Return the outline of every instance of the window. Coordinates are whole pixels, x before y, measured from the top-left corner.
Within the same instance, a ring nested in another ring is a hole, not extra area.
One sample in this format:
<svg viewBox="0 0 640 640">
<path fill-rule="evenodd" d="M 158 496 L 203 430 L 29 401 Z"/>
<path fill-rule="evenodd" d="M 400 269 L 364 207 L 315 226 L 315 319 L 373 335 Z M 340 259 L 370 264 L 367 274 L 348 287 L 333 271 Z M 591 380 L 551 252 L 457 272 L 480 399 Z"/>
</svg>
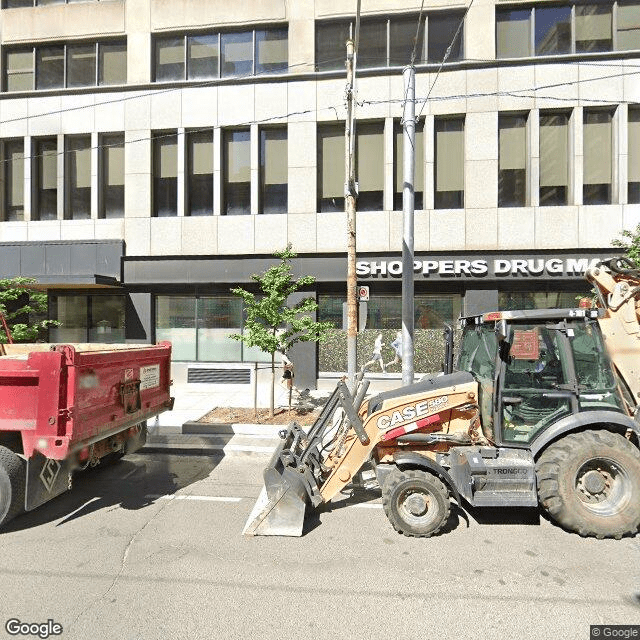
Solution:
<svg viewBox="0 0 640 640">
<path fill-rule="evenodd" d="M 56 138 L 35 139 L 33 158 L 33 172 L 34 198 L 32 216 L 32 220 L 57 220 L 57 163 L 58 155 Z"/>
<path fill-rule="evenodd" d="M 228 215 L 251 214 L 251 172 L 250 149 L 250 129 L 236 130 L 224 131 L 223 141 L 224 153 L 224 197 L 223 214 Z"/>
<path fill-rule="evenodd" d="M 153 215 L 157 217 L 177 216 L 177 171 L 178 167 L 177 156 L 177 135 L 172 133 L 160 133 L 154 133 L 153 142 L 153 174 L 154 178 L 153 207 Z"/>
<path fill-rule="evenodd" d="M 213 130 L 205 130 L 207 131 L 189 132 L 187 136 L 188 173 L 188 194 L 187 214 L 191 216 L 213 215 Z"/>
<path fill-rule="evenodd" d="M 404 15 L 381 19 L 364 18 L 361 23 L 358 58 L 358 67 L 363 68 L 376 68 L 390 66 L 404 66 L 410 62 L 418 27 L 418 14 Z M 463 28 L 461 24 L 465 15 L 463 11 L 440 11 L 424 15 L 417 35 L 416 60 L 418 64 L 443 62 L 447 48 L 452 45 L 447 61 L 452 62 L 463 58 Z M 341 70 L 344 66 L 345 44 L 350 34 L 354 35 L 355 23 L 348 21 L 332 21 L 316 23 L 316 71 Z"/>
<path fill-rule="evenodd" d="M 520 207 L 527 205 L 527 150 L 526 137 L 527 115 L 512 115 L 500 114 L 498 124 L 499 146 L 498 204 L 499 207 Z"/>
<path fill-rule="evenodd" d="M 589 287 L 586 286 L 572 291 L 500 291 L 498 295 L 498 302 L 499 310 L 530 310 L 539 309 L 568 308 L 574 308 L 578 306 L 578 298 L 588 295 Z"/>
<path fill-rule="evenodd" d="M 540 114 L 539 148 L 540 166 L 539 200 L 540 206 L 558 205 L 568 205 L 568 135 L 569 113 Z"/>
<path fill-rule="evenodd" d="M 424 138 L 423 134 L 424 122 L 420 121 L 416 124 L 415 141 L 415 162 L 414 185 L 414 208 L 417 210 L 423 210 L 424 170 Z M 403 169 L 404 137 L 402 127 L 400 122 L 395 122 L 394 148 L 395 166 L 394 210 L 403 210 L 403 186 L 404 182 Z"/>
<path fill-rule="evenodd" d="M 317 155 L 318 179 L 318 212 L 344 211 L 344 192 L 345 172 L 344 168 L 345 140 L 344 124 L 331 124 L 318 125 Z"/>
<path fill-rule="evenodd" d="M 124 179 L 125 175 L 124 156 L 124 133 L 102 135 L 100 141 L 100 160 L 101 164 L 100 175 L 100 192 L 101 196 L 99 218 L 119 218 L 124 217 Z"/>
<path fill-rule="evenodd" d="M 608 111 L 594 110 L 585 110 L 583 116 L 584 120 L 583 165 L 584 169 L 583 178 L 583 204 L 610 204 L 612 200 L 612 113 Z"/>
<path fill-rule="evenodd" d="M 273 28 L 241 31 L 163 36 L 154 39 L 155 81 L 160 82 L 242 76 L 257 74 L 286 72 L 288 65 L 288 28 L 283 26 Z"/>
<path fill-rule="evenodd" d="M 356 127 L 356 177 L 359 189 L 357 200 L 357 210 L 362 211 L 378 211 L 383 210 L 384 174 L 384 123 L 363 123 L 359 122 Z"/>
<path fill-rule="evenodd" d="M 594 2 L 554 5 L 548 4 L 522 9 L 496 9 L 496 57 L 501 58 L 514 58 L 538 55 L 554 55 L 574 53 L 602 52 L 620 50 L 640 49 L 640 0 L 618 0 L 614 2 Z M 572 27 L 572 11 L 574 14 Z"/>
<path fill-rule="evenodd" d="M 288 145 L 286 128 L 265 128 L 260 131 L 260 211 L 265 214 L 286 213 L 288 205 Z"/>
<path fill-rule="evenodd" d="M 436 209 L 464 208 L 464 118 L 436 118 L 435 123 L 435 183 L 434 204 Z"/>
<path fill-rule="evenodd" d="M 10 49 L 5 52 L 4 87 L 6 91 L 26 91 L 35 89 L 40 90 L 122 84 L 126 84 L 126 43 L 119 41 L 114 42 L 43 45 Z"/>
<path fill-rule="evenodd" d="M 156 341 L 167 340 L 172 342 L 172 359 L 178 361 L 246 362 L 251 361 L 270 362 L 270 355 L 254 347 L 247 347 L 240 341 L 231 339 L 230 335 L 243 333 L 243 317 L 242 300 L 234 296 L 221 296 L 196 297 L 178 296 L 157 296 L 156 301 Z"/>
<path fill-rule="evenodd" d="M 4 206 L 3 219 L 6 221 L 17 221 L 24 220 L 24 144 L 22 140 L 17 140 L 5 141 L 3 145 L 4 187 Z"/>
<path fill-rule="evenodd" d="M 91 136 L 73 136 L 65 138 L 65 219 L 91 219 Z"/>
<path fill-rule="evenodd" d="M 126 296 L 122 295 L 75 295 L 49 294 L 49 315 L 50 319 L 59 321 L 61 326 L 49 327 L 49 339 L 53 342 L 60 342 L 121 343 L 125 341 L 125 318 Z"/>
<path fill-rule="evenodd" d="M 628 203 L 633 204 L 640 203 L 640 108 L 629 109 L 628 120 Z"/>
</svg>

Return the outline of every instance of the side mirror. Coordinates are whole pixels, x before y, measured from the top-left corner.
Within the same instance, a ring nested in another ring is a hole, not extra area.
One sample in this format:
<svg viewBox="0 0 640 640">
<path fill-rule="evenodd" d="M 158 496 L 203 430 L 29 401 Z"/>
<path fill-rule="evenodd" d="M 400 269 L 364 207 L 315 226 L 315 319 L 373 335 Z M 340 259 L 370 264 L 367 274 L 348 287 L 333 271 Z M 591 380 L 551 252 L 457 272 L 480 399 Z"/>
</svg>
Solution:
<svg viewBox="0 0 640 640">
<path fill-rule="evenodd" d="M 508 334 L 508 329 L 506 320 L 500 320 L 496 322 L 495 329 L 495 333 L 498 341 L 501 342 L 505 340 Z"/>
</svg>

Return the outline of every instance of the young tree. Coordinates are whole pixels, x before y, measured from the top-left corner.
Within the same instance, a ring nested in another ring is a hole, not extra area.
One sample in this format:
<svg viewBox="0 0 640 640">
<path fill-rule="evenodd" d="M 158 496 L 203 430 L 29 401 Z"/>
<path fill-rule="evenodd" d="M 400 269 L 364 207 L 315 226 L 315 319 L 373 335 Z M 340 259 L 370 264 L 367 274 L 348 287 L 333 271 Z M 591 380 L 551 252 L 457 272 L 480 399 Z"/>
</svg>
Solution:
<svg viewBox="0 0 640 640">
<path fill-rule="evenodd" d="M 625 229 L 621 233 L 620 231 L 621 239 L 617 238 L 612 241 L 612 245 L 624 250 L 627 257 L 634 261 L 636 264 L 640 264 L 640 223 L 632 230 Z"/>
<path fill-rule="evenodd" d="M 287 305 L 289 296 L 316 281 L 314 276 L 303 276 L 295 280 L 291 273 L 291 259 L 296 257 L 289 244 L 284 250 L 274 252 L 274 256 L 280 259 L 280 263 L 273 266 L 260 275 L 255 274 L 250 277 L 258 284 L 259 293 L 255 294 L 240 287 L 232 289 L 232 293 L 243 299 L 246 316 L 243 335 L 235 334 L 232 338 L 243 342 L 248 346 L 254 346 L 271 355 L 271 375 L 270 416 L 274 416 L 275 374 L 275 352 L 286 354 L 293 345 L 299 342 L 322 342 L 326 337 L 326 333 L 333 325 L 328 322 L 315 322 L 309 314 L 317 310 L 317 304 L 312 297 L 305 298 L 293 306 Z"/>
<path fill-rule="evenodd" d="M 43 335 L 48 327 L 59 323 L 45 319 L 47 310 L 47 294 L 33 287 L 37 282 L 34 278 L 15 277 L 8 279 L 0 279 L 0 312 L 5 318 L 15 342 L 34 342 Z M 0 329 L 0 343 L 7 343 L 8 339 L 3 330 Z"/>
</svg>

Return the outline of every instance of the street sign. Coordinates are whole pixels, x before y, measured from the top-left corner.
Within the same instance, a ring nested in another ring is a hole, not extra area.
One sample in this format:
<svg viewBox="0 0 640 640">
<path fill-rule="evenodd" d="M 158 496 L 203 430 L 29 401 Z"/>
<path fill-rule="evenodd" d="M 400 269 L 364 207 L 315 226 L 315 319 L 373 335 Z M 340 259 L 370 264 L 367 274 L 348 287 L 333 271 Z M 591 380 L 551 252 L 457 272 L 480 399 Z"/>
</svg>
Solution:
<svg viewBox="0 0 640 640">
<path fill-rule="evenodd" d="M 358 297 L 360 301 L 369 301 L 369 286 L 358 286 Z"/>
</svg>

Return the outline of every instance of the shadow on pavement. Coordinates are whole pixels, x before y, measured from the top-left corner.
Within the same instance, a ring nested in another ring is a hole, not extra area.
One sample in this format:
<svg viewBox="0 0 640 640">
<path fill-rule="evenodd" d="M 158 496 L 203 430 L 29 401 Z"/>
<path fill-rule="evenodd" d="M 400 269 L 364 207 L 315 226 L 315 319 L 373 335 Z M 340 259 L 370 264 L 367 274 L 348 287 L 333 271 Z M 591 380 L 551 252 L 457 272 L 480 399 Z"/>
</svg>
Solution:
<svg viewBox="0 0 640 640">
<path fill-rule="evenodd" d="M 102 509 L 115 508 L 134 510 L 143 508 L 156 502 L 158 496 L 171 495 L 181 489 L 208 477 L 213 469 L 221 462 L 223 455 L 209 452 L 207 456 L 184 456 L 133 454 L 114 464 L 102 465 L 92 469 L 74 473 L 72 490 L 65 493 L 36 509 L 18 516 L 5 527 L 2 532 L 14 532 L 48 523 L 63 518 L 56 526 L 62 526 L 71 521 Z"/>
</svg>

